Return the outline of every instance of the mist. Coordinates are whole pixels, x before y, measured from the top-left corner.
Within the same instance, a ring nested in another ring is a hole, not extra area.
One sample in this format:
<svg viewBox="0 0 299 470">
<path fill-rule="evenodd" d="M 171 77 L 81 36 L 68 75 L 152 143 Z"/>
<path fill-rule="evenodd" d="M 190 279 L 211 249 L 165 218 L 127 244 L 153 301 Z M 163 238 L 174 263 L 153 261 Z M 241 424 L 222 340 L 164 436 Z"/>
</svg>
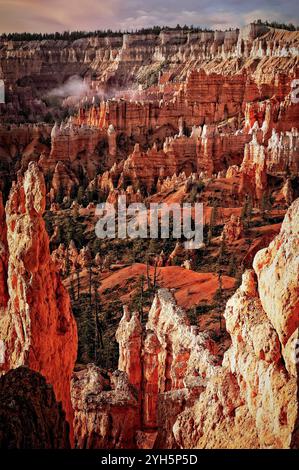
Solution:
<svg viewBox="0 0 299 470">
<path fill-rule="evenodd" d="M 58 97 L 62 98 L 73 97 L 80 98 L 84 96 L 89 92 L 90 88 L 88 84 L 80 77 L 76 75 L 74 75 L 67 80 L 64 84 L 51 90 L 48 94 L 48 96 L 53 97 Z"/>
</svg>

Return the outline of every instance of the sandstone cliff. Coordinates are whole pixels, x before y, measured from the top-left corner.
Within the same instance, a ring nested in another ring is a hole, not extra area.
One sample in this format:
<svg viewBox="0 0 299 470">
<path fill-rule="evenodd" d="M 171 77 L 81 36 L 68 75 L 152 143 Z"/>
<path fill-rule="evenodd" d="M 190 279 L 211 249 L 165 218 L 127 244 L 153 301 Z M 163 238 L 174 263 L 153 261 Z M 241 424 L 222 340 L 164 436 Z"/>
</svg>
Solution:
<svg viewBox="0 0 299 470">
<path fill-rule="evenodd" d="M 222 367 L 213 369 L 207 379 L 206 388 L 193 407 L 183 412 L 178 418 L 173 429 L 176 441 L 183 447 L 289 447 L 294 436 L 298 411 L 297 391 L 298 383 L 298 374 L 296 364 L 296 345 L 295 341 L 298 336 L 298 265 L 299 261 L 298 242 L 299 199 L 290 207 L 280 233 L 270 245 L 256 255 L 254 262 L 255 271 L 245 272 L 241 286 L 227 304 L 225 313 L 226 325 L 232 339 L 232 345 L 225 354 Z"/>
</svg>

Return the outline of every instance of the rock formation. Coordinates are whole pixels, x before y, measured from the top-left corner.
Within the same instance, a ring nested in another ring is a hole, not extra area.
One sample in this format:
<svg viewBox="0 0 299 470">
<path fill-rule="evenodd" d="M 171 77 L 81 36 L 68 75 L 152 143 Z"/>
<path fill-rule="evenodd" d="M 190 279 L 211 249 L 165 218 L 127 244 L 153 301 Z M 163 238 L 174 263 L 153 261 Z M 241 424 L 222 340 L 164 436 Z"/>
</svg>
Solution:
<svg viewBox="0 0 299 470">
<path fill-rule="evenodd" d="M 130 436 L 130 446 L 169 448 L 288 448 L 299 439 L 296 430 L 298 415 L 297 386 L 298 380 L 295 351 L 299 323 L 298 310 L 298 275 L 299 249 L 298 242 L 299 198 L 289 208 L 279 234 L 267 248 L 257 253 L 254 262 L 254 270 L 245 270 L 240 287 L 227 303 L 225 311 L 226 327 L 231 336 L 232 344 L 225 354 L 221 365 L 217 356 L 217 345 L 203 332 L 199 332 L 197 327 L 191 326 L 185 312 L 177 306 L 171 293 L 164 289 L 159 290 L 152 305 L 144 332 L 137 314 L 130 315 L 126 309 L 117 332 L 117 338 L 120 346 L 119 369 L 127 388 L 130 381 L 135 398 L 134 404 L 128 391 L 126 397 L 130 404 L 125 404 L 122 392 L 117 394 L 118 386 L 114 386 L 113 391 L 105 391 L 105 382 L 99 370 L 92 368 L 77 373 L 74 379 L 72 396 L 76 412 L 75 427 L 78 445 L 103 447 L 112 440 L 117 447 L 125 446 L 124 434 Z M 126 406 L 131 420 L 124 420 L 122 425 L 114 415 L 115 406 L 120 406 L 122 417 Z M 91 422 L 96 423 L 97 437 L 93 438 Z M 100 425 L 110 420 L 111 426 Z M 115 435 L 122 437 L 116 442 Z"/>
<path fill-rule="evenodd" d="M 220 31 L 163 30 L 152 34 L 119 34 L 78 39 L 23 41 L 0 39 L 0 73 L 5 82 L 6 103 L 0 105 L 0 187 L 7 209 L 0 198 L 0 336 L 1 374 L 23 365 L 42 374 L 66 413 L 73 444 L 72 421 L 74 407 L 75 446 L 81 448 L 286 447 L 297 446 L 297 367 L 291 359 L 298 332 L 298 248 L 299 146 L 298 137 L 299 105 L 294 98 L 294 79 L 298 79 L 298 31 L 291 32 L 253 23 L 238 30 Z M 199 249 L 188 252 L 176 238 L 153 240 L 96 239 L 97 203 L 106 202 L 116 205 L 120 196 L 126 196 L 127 203 L 192 203 L 204 203 L 204 242 Z M 53 97 L 65 80 L 74 75 L 82 77 L 83 96 Z M 69 390 L 77 349 L 76 327 L 65 286 L 70 290 L 80 334 L 79 356 L 72 382 L 72 405 Z M 229 290 L 234 291 L 244 268 L 243 283 L 224 307 Z M 80 354 L 88 336 L 95 341 L 91 348 Z M 125 308 L 122 316 L 122 304 L 138 305 L 138 314 Z M 174 291 L 160 290 L 152 301 L 157 283 Z M 118 371 L 109 372 L 117 367 L 116 340 L 119 344 Z M 97 365 L 87 364 L 97 356 Z M 226 332 L 222 314 L 225 308 Z M 279 235 L 280 225 L 289 207 Z"/>
<path fill-rule="evenodd" d="M 289 373 L 295 373 L 294 366 L 294 362 L 290 356 L 290 347 L 289 342 L 298 336 L 299 306 L 299 265 L 298 246 L 299 218 L 299 200 L 297 199 L 289 209 L 286 215 L 279 235 L 272 241 L 268 247 L 258 252 L 254 260 L 253 266 L 257 275 L 259 290 L 259 294 L 262 305 L 278 335 L 282 349 L 281 352 Z M 275 285 L 275 289 L 271 288 Z"/>
<path fill-rule="evenodd" d="M 1 105 L 3 122 L 18 122 L 37 116 L 41 121 L 48 108 L 37 99 L 61 84 L 62 77 L 69 77 L 73 74 L 83 74 L 87 97 L 78 104 L 74 115 L 54 125 L 38 124 L 3 125 L 0 129 L 1 180 L 0 189 L 5 192 L 21 167 L 23 172 L 32 160 L 38 162 L 46 177 L 50 203 L 62 200 L 64 196 L 74 199 L 79 187 L 83 189 L 102 178 L 102 187 L 109 185 L 109 202 L 115 203 L 121 191 L 130 187 L 130 201 L 140 201 L 137 190 L 150 192 L 161 187 L 164 179 L 184 172 L 188 177 L 192 172 L 204 173 L 210 177 L 231 167 L 241 168 L 239 197 L 243 198 L 247 188 L 259 200 L 268 185 L 268 177 L 295 179 L 298 172 L 298 139 L 296 127 L 299 117 L 299 107 L 291 98 L 292 80 L 298 76 L 298 33 L 269 28 L 259 24 L 251 24 L 239 30 L 220 32 L 163 31 L 159 34 L 141 35 L 124 35 L 102 38 L 91 37 L 73 41 L 34 41 L 22 42 L 1 40 L 0 65 L 8 89 L 6 105 Z M 116 96 L 111 97 L 111 86 Z M 107 169 L 106 184 L 104 174 Z"/>
<path fill-rule="evenodd" d="M 70 447 L 69 434 L 69 426 L 65 419 L 65 414 L 62 409 L 61 403 L 57 403 L 55 397 L 52 386 L 46 383 L 45 379 L 38 373 L 24 367 L 19 367 L 8 372 L 4 376 L 0 377 L 0 449 L 65 449 Z"/>
<path fill-rule="evenodd" d="M 233 214 L 232 214 L 230 219 L 224 226 L 222 234 L 222 238 L 224 241 L 228 243 L 232 243 L 236 241 L 244 235 L 244 229 L 243 224 L 241 218 Z"/>
<path fill-rule="evenodd" d="M 241 286 L 227 304 L 225 313 L 226 325 L 232 339 L 232 346 L 225 354 L 222 367 L 213 369 L 207 379 L 205 389 L 193 407 L 183 412 L 178 418 L 173 429 L 176 441 L 182 447 L 289 447 L 294 436 L 298 410 L 297 393 L 298 378 L 296 368 L 294 339 L 298 338 L 298 233 L 299 199 L 290 208 L 284 222 L 280 233 L 270 245 L 256 255 L 254 262 L 255 274 L 253 270 L 245 272 Z M 285 251 L 289 253 L 289 262 L 284 255 Z M 276 279 L 281 276 L 281 283 Z"/>
<path fill-rule="evenodd" d="M 91 364 L 86 369 L 74 373 L 72 384 L 72 401 L 75 415 L 74 422 L 75 443 L 76 447 L 85 449 L 100 448 L 110 449 L 125 448 L 136 448 L 136 440 L 135 433 L 139 426 L 139 415 L 137 390 L 129 383 L 127 375 L 123 372 L 119 371 L 115 371 L 110 378 L 103 376 L 100 369 Z"/>
<path fill-rule="evenodd" d="M 71 311 L 69 296 L 56 272 L 49 251 L 49 240 L 42 217 L 45 207 L 45 183 L 36 163 L 30 163 L 24 177 L 19 176 L 17 181 L 13 186 L 6 207 L 6 224 L 1 225 L 2 235 L 7 229 L 7 240 L 6 257 L 2 263 L 0 286 L 7 294 L 8 302 L 1 300 L 1 310 L 0 331 L 5 350 L 4 363 L 0 365 L 2 373 L 24 365 L 42 374 L 53 387 L 57 400 L 62 402 L 68 421 L 72 425 L 72 410 L 70 398 L 70 380 L 77 354 L 77 333 L 76 324 Z"/>
<path fill-rule="evenodd" d="M 273 81 L 273 75 L 278 72 L 292 72 L 298 65 L 296 54 L 298 47 L 298 36 L 296 32 L 277 30 L 256 24 L 250 24 L 238 30 L 221 32 L 162 31 L 158 34 L 138 35 L 134 34 L 102 37 L 88 37 L 76 40 L 16 41 L 1 39 L 0 67 L 4 78 L 7 82 L 7 103 L 3 108 L 2 118 L 18 119 L 31 118 L 38 115 L 40 121 L 48 110 L 42 98 L 49 92 L 63 84 L 63 78 L 78 75 L 86 77 L 86 84 L 91 84 L 88 93 L 91 100 L 94 95 L 109 92 L 109 85 L 117 89 L 130 88 L 137 74 L 143 87 L 149 87 L 153 78 L 159 93 L 168 90 L 170 79 L 184 79 L 190 70 L 204 66 L 207 71 L 214 72 L 225 70 L 229 73 L 241 72 L 253 69 L 256 76 L 263 79 L 271 88 Z M 164 62 L 170 64 L 165 73 L 159 73 Z M 134 89 L 127 93 L 131 98 L 138 94 L 138 90 Z M 233 94 L 232 107 L 234 107 L 235 94 Z M 227 88 L 233 92 L 233 87 Z M 32 65 L 28 68 L 29 60 Z M 219 109 L 223 106 L 220 102 Z M 211 90 L 215 90 L 212 84 Z"/>
</svg>

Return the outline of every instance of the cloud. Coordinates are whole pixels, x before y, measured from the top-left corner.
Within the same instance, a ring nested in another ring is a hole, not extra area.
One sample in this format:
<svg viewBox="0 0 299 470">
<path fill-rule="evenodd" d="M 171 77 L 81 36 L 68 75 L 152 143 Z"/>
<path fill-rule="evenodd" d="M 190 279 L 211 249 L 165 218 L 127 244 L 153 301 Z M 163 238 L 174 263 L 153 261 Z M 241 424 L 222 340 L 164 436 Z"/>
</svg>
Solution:
<svg viewBox="0 0 299 470">
<path fill-rule="evenodd" d="M 118 29 L 127 30 L 151 26 L 155 24 L 162 25 L 191 24 L 216 28 L 225 28 L 243 25 L 257 18 L 287 22 L 299 23 L 297 0 L 249 0 L 228 0 L 224 2 L 220 0 L 162 0 L 74 0 L 66 0 L 0 0 L 0 32 L 7 32 L 11 31 L 46 32 L 73 30 Z"/>
<path fill-rule="evenodd" d="M 257 9 L 252 11 L 245 14 L 243 15 L 245 23 L 249 23 L 257 19 L 260 19 L 264 21 L 269 19 L 270 17 L 272 21 L 284 22 L 288 23 L 294 21 L 294 19 L 283 13 L 270 10 L 262 9 Z"/>
</svg>

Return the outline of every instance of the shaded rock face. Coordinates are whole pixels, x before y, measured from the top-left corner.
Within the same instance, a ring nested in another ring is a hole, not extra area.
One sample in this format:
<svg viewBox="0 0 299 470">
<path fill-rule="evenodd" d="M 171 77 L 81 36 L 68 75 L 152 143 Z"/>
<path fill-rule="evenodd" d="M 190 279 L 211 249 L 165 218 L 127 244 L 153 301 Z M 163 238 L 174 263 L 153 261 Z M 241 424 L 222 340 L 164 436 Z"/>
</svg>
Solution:
<svg viewBox="0 0 299 470">
<path fill-rule="evenodd" d="M 289 208 L 280 232 L 269 247 L 257 253 L 254 262 L 254 270 L 245 270 L 240 287 L 227 303 L 225 311 L 226 327 L 231 336 L 231 346 L 225 353 L 221 365 L 217 356 L 217 345 L 204 333 L 199 332 L 198 327 L 190 326 L 186 313 L 177 306 L 171 293 L 165 289 L 159 290 L 151 307 L 146 325 L 143 329 L 137 314 L 130 315 L 126 309 L 116 334 L 120 346 L 119 367 L 125 379 L 126 395 L 129 404 L 124 400 L 123 387 L 113 386 L 113 392 L 103 390 L 105 385 L 99 371 L 87 370 L 76 374 L 73 384 L 73 402 L 76 413 L 76 430 L 78 446 L 103 446 L 115 441 L 115 436 L 130 435 L 130 445 L 141 447 L 172 448 L 288 448 L 297 445 L 298 400 L 297 396 L 298 376 L 295 356 L 299 322 L 298 313 L 298 267 L 299 253 L 298 238 L 299 198 Z M 121 407 L 121 415 L 131 416 L 121 423 L 114 413 L 117 407 Z M 134 407 L 131 398 L 129 382 L 134 384 L 135 395 Z M 128 444 L 123 437 L 116 443 L 120 448 Z M 100 438 L 95 437 L 92 423 L 96 423 L 97 432 Z M 124 411 L 128 406 L 128 415 Z"/>
<path fill-rule="evenodd" d="M 60 403 L 56 402 L 55 395 L 53 389 L 39 373 L 25 367 L 21 367 L 12 370 L 0 378 L 0 449 L 64 449 L 70 447 L 69 432 L 69 426 L 65 418 L 65 414 Z"/>
<path fill-rule="evenodd" d="M 49 150 L 46 144 L 50 134 L 52 126 L 44 123 L 28 124 L 17 125 L 4 123 L 0 125 L 0 156 L 1 160 L 0 177 L 0 189 L 6 201 L 10 189 L 12 181 L 17 179 L 18 170 L 25 171 L 30 161 L 38 161 L 41 154 L 48 152 Z"/>
<path fill-rule="evenodd" d="M 0 271 L 0 286 L 7 294 L 7 301 L 0 306 L 0 337 L 4 344 L 4 362 L 0 367 L 1 373 L 23 365 L 41 373 L 53 387 L 57 400 L 62 401 L 68 422 L 72 424 L 72 410 L 70 396 L 70 380 L 77 354 L 77 333 L 76 324 L 71 311 L 69 297 L 56 271 L 49 252 L 49 240 L 42 216 L 45 208 L 45 183 L 36 163 L 30 163 L 27 171 L 13 186 L 6 207 L 5 228 L 6 232 L 6 258 L 2 266 L 8 266 Z"/>
</svg>

